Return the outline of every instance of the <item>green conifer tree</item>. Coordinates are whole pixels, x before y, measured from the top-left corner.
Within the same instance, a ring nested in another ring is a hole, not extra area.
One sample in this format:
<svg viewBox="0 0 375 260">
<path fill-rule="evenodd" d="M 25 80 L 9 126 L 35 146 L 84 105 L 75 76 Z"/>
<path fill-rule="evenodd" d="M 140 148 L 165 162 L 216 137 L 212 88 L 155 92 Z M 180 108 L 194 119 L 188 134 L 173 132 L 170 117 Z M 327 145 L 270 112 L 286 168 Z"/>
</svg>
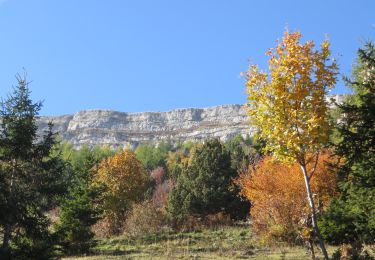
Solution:
<svg viewBox="0 0 375 260">
<path fill-rule="evenodd" d="M 69 163 L 73 176 L 72 181 L 69 186 L 68 194 L 62 199 L 60 211 L 60 221 L 56 227 L 63 253 L 66 254 L 79 254 L 88 253 L 90 249 L 95 245 L 93 238 L 94 234 L 90 228 L 96 223 L 100 215 L 100 209 L 96 206 L 99 190 L 95 189 L 91 184 L 93 175 L 92 170 L 107 153 L 97 148 L 94 150 L 85 145 L 80 151 L 70 149 L 70 156 L 66 159 Z"/>
<path fill-rule="evenodd" d="M 66 187 L 65 176 L 65 165 L 58 155 L 50 155 L 55 143 L 55 136 L 52 130 L 51 122 L 48 129 L 43 136 L 38 136 L 36 120 L 42 103 L 32 103 L 26 77 L 17 75 L 18 84 L 11 95 L 1 102 L 0 115 L 1 124 L 0 129 L 0 228 L 3 233 L 1 237 L 0 259 L 12 258 L 26 256 L 30 259 L 43 259 L 50 258 L 54 253 L 53 247 L 54 241 L 48 229 L 50 222 L 46 215 L 47 211 L 56 205 L 57 197 L 64 192 Z"/>
<path fill-rule="evenodd" d="M 331 203 L 330 208 L 320 221 L 322 229 L 322 233 L 327 240 L 334 243 L 350 243 L 354 244 L 369 243 L 374 243 L 375 233 L 375 122 L 375 49 L 373 44 L 369 43 L 363 49 L 358 50 L 359 62 L 355 75 L 355 81 L 348 81 L 349 85 L 353 88 L 354 94 L 340 107 L 342 115 L 337 129 L 339 140 L 335 146 L 336 153 L 344 158 L 343 164 L 339 167 L 341 196 Z"/>
<path fill-rule="evenodd" d="M 243 218 L 248 214 L 249 208 L 248 202 L 242 201 L 238 194 L 238 187 L 233 183 L 233 179 L 237 177 L 237 171 L 232 167 L 230 154 L 218 140 L 214 139 L 208 141 L 196 149 L 192 154 L 191 162 L 187 168 L 183 169 L 181 173 L 177 178 L 176 186 L 171 191 L 169 196 L 167 209 L 171 215 L 177 218 L 183 218 L 188 215 L 204 216 L 221 212 L 231 215 L 232 218 Z"/>
</svg>

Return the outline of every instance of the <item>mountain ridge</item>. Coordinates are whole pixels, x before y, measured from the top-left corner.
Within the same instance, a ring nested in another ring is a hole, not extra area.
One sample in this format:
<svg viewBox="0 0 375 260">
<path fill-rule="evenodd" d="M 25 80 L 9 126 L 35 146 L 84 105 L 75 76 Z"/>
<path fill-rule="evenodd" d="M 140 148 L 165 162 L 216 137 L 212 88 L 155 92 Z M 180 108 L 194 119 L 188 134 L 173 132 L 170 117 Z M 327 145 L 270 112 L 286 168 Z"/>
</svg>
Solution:
<svg viewBox="0 0 375 260">
<path fill-rule="evenodd" d="M 62 139 L 72 144 L 75 148 L 79 149 L 85 144 L 90 146 L 99 145 L 107 145 L 113 148 L 127 146 L 134 147 L 141 143 L 157 143 L 163 141 L 181 142 L 190 141 L 200 141 L 209 138 L 217 138 L 223 141 L 227 140 L 234 136 L 239 135 L 245 136 L 253 134 L 253 130 L 249 124 L 244 106 L 237 104 L 231 105 L 221 105 L 202 108 L 179 108 L 164 112 L 155 111 L 141 112 L 123 112 L 106 109 L 93 109 L 80 111 L 71 115 L 53 116 L 43 116 L 38 119 L 39 132 L 46 129 L 50 120 L 54 125 L 53 130 L 59 133 Z M 331 95 L 327 97 L 328 101 L 331 97 L 337 102 L 342 102 L 344 95 Z"/>
</svg>

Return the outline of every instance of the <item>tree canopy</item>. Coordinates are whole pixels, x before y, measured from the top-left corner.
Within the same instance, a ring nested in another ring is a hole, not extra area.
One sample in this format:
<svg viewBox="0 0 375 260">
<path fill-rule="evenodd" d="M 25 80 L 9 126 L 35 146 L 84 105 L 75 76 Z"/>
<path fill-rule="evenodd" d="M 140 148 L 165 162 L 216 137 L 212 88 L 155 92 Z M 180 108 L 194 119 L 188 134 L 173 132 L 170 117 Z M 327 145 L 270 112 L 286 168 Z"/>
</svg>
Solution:
<svg viewBox="0 0 375 260">
<path fill-rule="evenodd" d="M 315 50 L 314 41 L 309 41 L 304 44 L 300 42 L 301 34 L 297 32 L 292 33 L 286 32 L 283 38 L 275 48 L 271 48 L 267 53 L 269 57 L 269 73 L 260 71 L 256 65 L 251 65 L 246 75 L 248 99 L 247 107 L 251 126 L 256 128 L 258 136 L 266 141 L 266 150 L 272 152 L 275 157 L 281 160 L 306 162 L 306 153 L 319 151 L 323 145 L 327 143 L 329 135 L 329 122 L 327 117 L 328 107 L 325 97 L 328 92 L 336 84 L 337 64 L 333 61 L 329 62 L 330 52 L 329 48 L 330 44 L 326 39 L 321 45 L 321 50 Z"/>
<path fill-rule="evenodd" d="M 124 150 L 116 154 L 101 161 L 93 179 L 94 185 L 102 188 L 103 190 L 101 194 L 102 202 L 102 207 L 104 212 L 104 216 L 109 221 L 111 233 L 118 233 L 125 218 L 125 215 L 134 202 L 138 202 L 143 198 L 147 176 L 141 163 L 132 151 L 128 150 Z"/>
</svg>

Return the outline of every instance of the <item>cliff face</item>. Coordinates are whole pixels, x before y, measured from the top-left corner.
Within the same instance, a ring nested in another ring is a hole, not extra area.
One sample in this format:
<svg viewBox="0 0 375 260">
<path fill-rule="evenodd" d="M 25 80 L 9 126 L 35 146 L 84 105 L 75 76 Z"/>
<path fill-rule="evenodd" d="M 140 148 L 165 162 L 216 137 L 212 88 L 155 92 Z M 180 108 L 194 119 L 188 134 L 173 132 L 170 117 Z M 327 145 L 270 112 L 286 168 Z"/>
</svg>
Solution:
<svg viewBox="0 0 375 260">
<path fill-rule="evenodd" d="M 57 131 L 63 139 L 73 144 L 75 148 L 80 148 L 83 144 L 94 145 L 109 145 L 110 147 L 127 146 L 127 145 L 134 146 L 140 143 L 150 142 L 157 143 L 163 140 L 178 141 L 196 141 L 211 138 L 218 138 L 224 141 L 236 135 L 240 135 L 244 136 L 253 134 L 252 130 L 248 123 L 245 109 L 240 105 L 224 105 L 199 109 L 192 108 L 186 109 L 177 109 L 167 112 L 151 112 L 131 113 L 119 112 L 108 110 L 93 110 L 81 111 L 73 115 L 69 115 L 52 117 L 41 117 L 39 120 L 39 128 L 41 131 L 46 128 L 49 121 L 54 122 L 54 131 Z M 340 104 L 343 99 L 343 95 L 332 95 L 327 97 L 328 100 L 334 99 Z"/>
<path fill-rule="evenodd" d="M 46 129 L 48 121 L 54 122 L 54 131 L 57 131 L 63 139 L 73 144 L 76 148 L 80 148 L 84 144 L 93 145 L 97 144 L 101 145 L 105 144 L 114 147 L 128 145 L 133 146 L 140 143 L 149 142 L 156 143 L 163 140 L 180 141 L 190 140 L 195 141 L 210 138 L 218 138 L 224 141 L 238 134 L 245 136 L 252 133 L 247 121 L 246 113 L 242 106 L 238 105 L 224 105 L 200 109 L 178 109 L 167 112 L 154 112 L 128 113 L 105 110 L 95 110 L 81 111 L 73 115 L 50 117 L 41 117 L 39 120 L 39 130 Z"/>
</svg>

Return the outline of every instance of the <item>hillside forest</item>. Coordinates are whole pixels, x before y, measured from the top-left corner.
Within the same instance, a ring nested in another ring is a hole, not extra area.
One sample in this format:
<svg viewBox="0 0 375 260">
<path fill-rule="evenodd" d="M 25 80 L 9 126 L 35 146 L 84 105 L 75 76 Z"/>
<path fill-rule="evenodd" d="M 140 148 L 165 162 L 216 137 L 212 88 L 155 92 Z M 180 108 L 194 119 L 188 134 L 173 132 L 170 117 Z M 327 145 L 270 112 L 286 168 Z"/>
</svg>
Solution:
<svg viewBox="0 0 375 260">
<path fill-rule="evenodd" d="M 268 70 L 263 70 L 253 63 L 243 75 L 247 93 L 246 108 L 250 126 L 257 130 L 254 136 L 235 136 L 229 140 L 208 139 L 201 142 L 177 142 L 143 143 L 135 147 L 121 147 L 115 150 L 105 146 L 83 146 L 79 151 L 53 131 L 53 121 L 42 134 L 38 134 L 37 120 L 43 103 L 30 100 L 31 85 L 25 74 L 17 74 L 15 87 L 1 100 L 0 115 L 0 259 L 131 259 L 135 258 L 178 259 L 233 259 L 237 258 L 276 259 L 375 259 L 375 48 L 371 41 L 359 47 L 352 74 L 344 79 L 351 92 L 342 103 L 330 108 L 325 97 L 341 77 L 338 64 L 332 57 L 330 44 L 327 39 L 317 46 L 313 41 L 302 42 L 300 32 L 285 32 L 274 48 L 267 51 Z"/>
</svg>

